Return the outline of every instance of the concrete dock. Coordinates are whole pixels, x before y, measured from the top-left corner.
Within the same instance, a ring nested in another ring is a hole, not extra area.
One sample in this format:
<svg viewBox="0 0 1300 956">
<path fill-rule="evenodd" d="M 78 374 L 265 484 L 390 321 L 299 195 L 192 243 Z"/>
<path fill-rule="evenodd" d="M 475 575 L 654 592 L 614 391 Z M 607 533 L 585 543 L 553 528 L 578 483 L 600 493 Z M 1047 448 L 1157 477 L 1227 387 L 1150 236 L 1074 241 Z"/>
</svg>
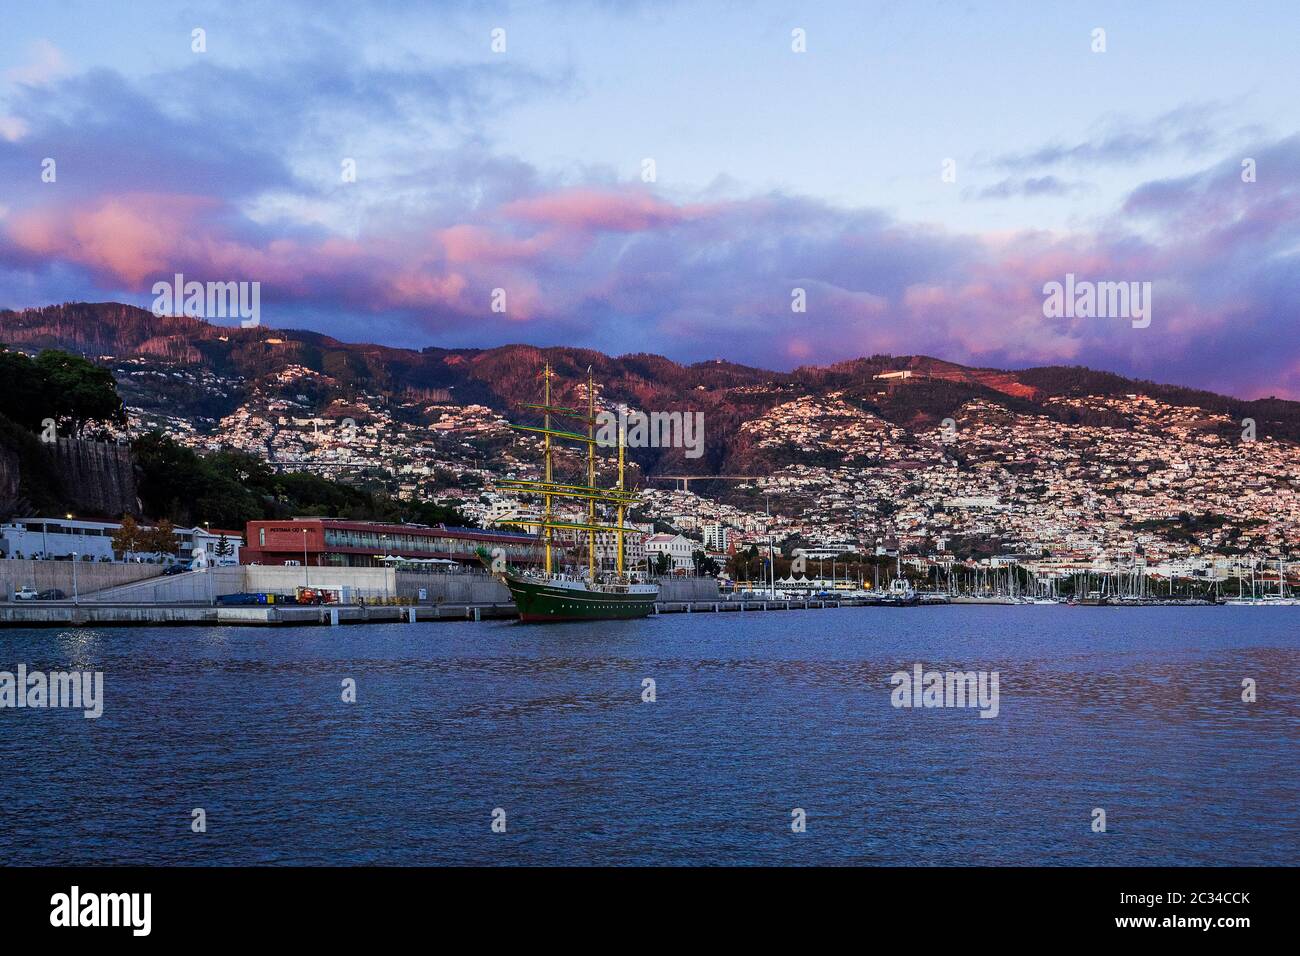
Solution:
<svg viewBox="0 0 1300 956">
<path fill-rule="evenodd" d="M 125 571 L 95 578 L 82 574 L 76 599 L 51 601 L 0 601 L 0 627 L 137 626 L 177 625 L 242 626 L 332 626 L 379 622 L 476 621 L 518 617 L 505 584 L 483 573 L 412 573 L 385 568 L 323 568 L 240 566 L 208 569 L 170 576 L 142 572 L 130 565 Z M 853 599 L 763 598 L 719 594 L 717 582 L 709 579 L 662 579 L 655 614 L 809 610 L 869 603 Z M 352 597 L 342 605 L 223 605 L 220 601 L 228 595 L 244 593 L 293 594 L 299 585 L 347 588 Z M 15 580 L 25 581 L 35 572 L 24 566 Z"/>
<path fill-rule="evenodd" d="M 0 627 L 139 626 L 181 625 L 238 626 L 337 626 L 368 623 L 409 623 L 439 621 L 474 621 L 517 618 L 516 608 L 509 602 L 419 605 L 340 605 L 303 606 L 289 605 L 221 606 L 196 603 L 149 604 L 129 603 L 14 602 L 0 606 Z M 655 614 L 747 612 L 807 610 L 861 605 L 865 602 L 853 600 L 753 600 L 722 599 L 711 601 L 677 601 L 656 603 Z"/>
</svg>

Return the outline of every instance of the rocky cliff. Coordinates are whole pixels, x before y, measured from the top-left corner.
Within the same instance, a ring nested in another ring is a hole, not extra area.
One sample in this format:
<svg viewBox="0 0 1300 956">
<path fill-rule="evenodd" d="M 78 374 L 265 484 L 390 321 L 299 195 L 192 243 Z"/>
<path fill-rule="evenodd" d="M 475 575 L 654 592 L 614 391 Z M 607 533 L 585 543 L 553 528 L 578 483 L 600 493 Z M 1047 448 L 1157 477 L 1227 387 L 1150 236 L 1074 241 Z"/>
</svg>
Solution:
<svg viewBox="0 0 1300 956">
<path fill-rule="evenodd" d="M 95 514 L 116 517 L 128 512 L 138 514 L 140 510 L 134 464 L 129 445 L 71 439 L 59 439 L 46 446 L 58 478 L 63 496 L 72 511 L 79 514 Z"/>
<path fill-rule="evenodd" d="M 70 512 L 79 516 L 116 518 L 125 513 L 140 514 L 134 459 L 128 445 L 63 438 L 53 443 L 45 443 L 6 420 L 0 428 L 0 520 L 20 514 L 58 514 Z"/>
</svg>

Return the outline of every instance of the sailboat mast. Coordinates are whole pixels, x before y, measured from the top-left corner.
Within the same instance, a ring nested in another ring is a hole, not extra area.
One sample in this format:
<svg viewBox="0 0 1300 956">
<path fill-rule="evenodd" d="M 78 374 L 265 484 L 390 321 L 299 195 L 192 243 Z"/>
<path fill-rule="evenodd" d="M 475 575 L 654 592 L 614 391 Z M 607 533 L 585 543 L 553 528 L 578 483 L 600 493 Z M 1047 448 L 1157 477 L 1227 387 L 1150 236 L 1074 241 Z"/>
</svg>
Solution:
<svg viewBox="0 0 1300 956">
<path fill-rule="evenodd" d="M 617 573 L 621 578 L 624 572 L 624 525 L 625 507 L 621 495 L 617 508 L 616 555 Z M 623 415 L 619 413 L 617 429 L 618 474 L 617 479 L 617 489 L 621 492 L 625 490 L 624 486 L 625 438 L 623 428 Z"/>
<path fill-rule="evenodd" d="M 590 365 L 587 385 L 588 399 L 588 436 L 591 440 L 588 444 L 588 486 L 594 493 L 596 489 L 595 436 L 594 381 Z M 594 496 L 589 500 L 589 524 L 593 527 L 588 532 L 588 549 L 589 581 L 595 582 L 596 576 L 596 532 L 594 528 L 596 521 L 596 504 Z"/>
<path fill-rule="evenodd" d="M 549 488 L 553 480 L 552 457 L 551 423 L 549 409 L 551 402 L 550 390 L 551 370 L 548 361 L 544 369 L 544 404 L 548 409 L 544 414 L 544 456 L 545 482 Z M 553 531 L 551 524 L 553 515 L 552 508 L 552 498 L 550 494 L 544 494 L 544 519 L 545 571 L 548 575 L 553 573 L 552 539 Z"/>
</svg>

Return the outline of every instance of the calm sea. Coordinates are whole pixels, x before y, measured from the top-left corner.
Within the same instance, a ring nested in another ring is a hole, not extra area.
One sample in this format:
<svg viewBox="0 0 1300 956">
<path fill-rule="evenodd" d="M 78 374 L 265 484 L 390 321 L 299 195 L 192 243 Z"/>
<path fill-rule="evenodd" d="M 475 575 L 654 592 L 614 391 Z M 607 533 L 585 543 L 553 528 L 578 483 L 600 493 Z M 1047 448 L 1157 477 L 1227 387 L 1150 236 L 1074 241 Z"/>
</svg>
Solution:
<svg viewBox="0 0 1300 956">
<path fill-rule="evenodd" d="M 1192 608 L 943 607 L 666 616 L 617 624 L 451 623 L 284 629 L 188 628 L 2 631 L 0 670 L 90 668 L 104 672 L 105 710 L 97 721 L 69 711 L 0 709 L 0 856 L 7 864 L 1294 864 L 1300 857 L 1300 667 L 1300 609 Z M 975 709 L 893 708 L 889 675 L 918 663 L 927 669 L 999 672 L 999 715 L 987 720 Z M 795 807 L 806 813 L 806 833 L 790 829 Z M 205 812 L 207 833 L 190 830 L 195 808 Z M 356 683 L 356 703 L 341 701 L 345 678 Z M 1256 682 L 1256 702 L 1240 699 L 1246 678 Z M 1094 808 L 1105 810 L 1106 832 L 1093 832 Z M 655 703 L 642 702 L 645 678 L 654 680 Z M 496 809 L 504 810 L 505 833 L 491 830 Z"/>
</svg>

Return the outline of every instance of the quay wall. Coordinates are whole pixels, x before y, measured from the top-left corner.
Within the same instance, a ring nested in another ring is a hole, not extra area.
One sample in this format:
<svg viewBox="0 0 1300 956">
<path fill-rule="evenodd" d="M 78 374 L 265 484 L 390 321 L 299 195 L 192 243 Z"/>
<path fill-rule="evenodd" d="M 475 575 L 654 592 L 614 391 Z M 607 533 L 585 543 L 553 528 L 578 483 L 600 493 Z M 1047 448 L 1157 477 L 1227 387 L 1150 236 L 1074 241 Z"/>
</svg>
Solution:
<svg viewBox="0 0 1300 956">
<path fill-rule="evenodd" d="M 452 573 L 399 571 L 397 573 L 397 593 L 404 598 L 417 599 L 420 587 L 426 590 L 425 603 L 441 603 L 472 604 L 509 602 L 511 598 L 508 589 L 503 583 L 484 572 Z M 676 578 L 666 577 L 658 579 L 661 601 L 685 602 L 719 601 L 720 595 L 717 580 L 710 578 Z"/>
<path fill-rule="evenodd" d="M 385 568 L 313 568 L 252 565 L 214 568 L 153 579 L 104 590 L 87 597 L 86 602 L 115 603 L 210 603 L 218 596 L 246 592 L 293 594 L 299 586 L 326 587 L 351 587 L 353 598 L 378 599 L 392 597 L 397 593 L 394 569 Z"/>
<path fill-rule="evenodd" d="M 442 603 L 473 604 L 503 603 L 512 601 L 508 588 L 502 582 L 486 573 L 429 573 L 398 570 L 396 580 L 397 595 L 418 601 L 420 589 L 424 589 L 426 596 L 422 603 L 437 604 Z"/>
<path fill-rule="evenodd" d="M 664 577 L 658 579 L 660 591 L 659 601 L 664 602 L 692 602 L 715 601 L 721 599 L 717 580 L 713 578 L 682 578 Z"/>
<path fill-rule="evenodd" d="M 246 575 L 242 591 L 292 594 L 300 586 L 335 588 L 351 587 L 355 598 L 391 598 L 397 594 L 396 571 L 391 568 L 298 567 L 247 565 L 240 568 Z"/>
<path fill-rule="evenodd" d="M 218 595 L 243 591 L 243 569 L 239 567 L 224 567 L 159 577 L 107 589 L 83 597 L 83 603 L 135 603 L 152 604 L 209 603 Z"/>
<path fill-rule="evenodd" d="M 73 594 L 73 562 L 24 559 L 2 559 L 0 565 L 0 601 L 12 601 L 14 590 L 28 585 L 39 591 L 57 589 L 64 591 L 70 598 Z M 162 565 L 125 563 L 75 562 L 77 590 L 83 597 L 100 590 L 158 576 L 162 571 Z"/>
<path fill-rule="evenodd" d="M 379 599 L 395 597 L 418 601 L 420 588 L 425 590 L 424 604 L 482 605 L 508 603 L 512 600 L 505 584 L 484 572 L 425 572 L 377 568 L 265 566 L 254 565 L 214 568 L 162 577 L 160 565 L 83 563 L 77 565 L 78 594 L 85 603 L 209 604 L 218 596 L 244 592 L 294 593 L 299 586 L 350 587 L 354 598 Z M 5 600 L 11 600 L 14 589 L 27 584 L 39 590 L 58 588 L 72 598 L 72 562 L 17 560 L 4 560 L 0 562 L 0 582 Z M 708 602 L 720 600 L 717 581 L 710 578 L 659 578 L 661 602 Z"/>
</svg>

